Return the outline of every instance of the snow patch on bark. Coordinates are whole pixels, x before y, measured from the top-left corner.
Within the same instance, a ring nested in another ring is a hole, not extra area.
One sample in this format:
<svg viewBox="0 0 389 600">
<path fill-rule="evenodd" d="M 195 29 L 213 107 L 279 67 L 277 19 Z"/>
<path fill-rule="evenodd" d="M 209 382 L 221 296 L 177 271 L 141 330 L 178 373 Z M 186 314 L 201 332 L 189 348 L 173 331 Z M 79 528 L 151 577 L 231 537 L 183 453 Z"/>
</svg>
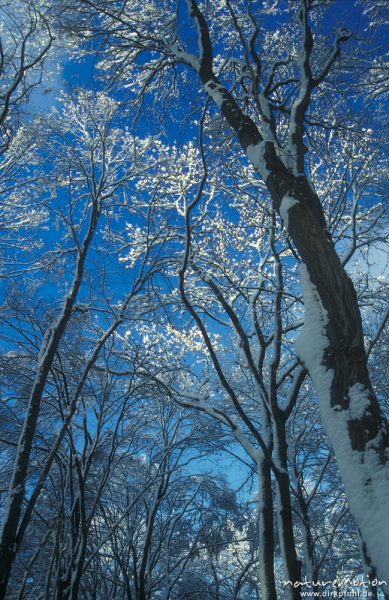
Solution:
<svg viewBox="0 0 389 600">
<path fill-rule="evenodd" d="M 350 414 L 353 419 L 357 419 L 362 418 L 364 414 L 369 405 L 369 400 L 367 392 L 363 385 L 358 382 L 349 389 L 350 404 L 349 411 L 350 409 Z"/>
<path fill-rule="evenodd" d="M 379 577 L 389 582 L 389 461 L 383 465 L 375 448 L 378 440 L 374 439 L 369 442 L 364 452 L 356 451 L 352 448 L 349 429 L 349 422 L 362 417 L 369 405 L 369 393 L 360 382 L 352 386 L 349 390 L 350 405 L 348 409 L 342 409 L 338 406 L 331 406 L 331 385 L 334 373 L 323 365 L 324 352 L 329 345 L 326 333 L 328 315 L 322 304 L 316 287 L 312 284 L 306 267 L 303 263 L 300 269 L 305 311 L 305 320 L 303 328 L 296 342 L 297 353 L 306 366 L 313 381 L 318 397 L 322 422 L 335 453 L 348 498 L 350 509 L 361 532 L 362 538 L 366 544 L 369 556 L 376 567 Z"/>
<path fill-rule="evenodd" d="M 226 99 L 221 92 L 224 90 L 223 86 L 214 82 L 213 80 L 209 80 L 204 84 L 204 88 L 206 92 L 215 103 L 221 110 L 222 106 Z"/>
<path fill-rule="evenodd" d="M 280 215 L 286 229 L 288 229 L 289 211 L 294 205 L 299 204 L 299 201 L 291 196 L 287 195 L 285 195 L 282 200 L 280 207 Z"/>
<path fill-rule="evenodd" d="M 169 50 L 180 60 L 189 65 L 197 71 L 195 72 L 199 72 L 200 68 L 200 60 L 193 55 L 189 53 L 184 51 L 175 43 L 168 46 Z"/>
<path fill-rule="evenodd" d="M 265 156 L 266 146 L 266 141 L 262 141 L 257 144 L 251 144 L 247 147 L 246 152 L 247 157 L 250 162 L 253 166 L 259 173 L 265 182 L 270 174 L 270 170 L 267 168 Z"/>
</svg>

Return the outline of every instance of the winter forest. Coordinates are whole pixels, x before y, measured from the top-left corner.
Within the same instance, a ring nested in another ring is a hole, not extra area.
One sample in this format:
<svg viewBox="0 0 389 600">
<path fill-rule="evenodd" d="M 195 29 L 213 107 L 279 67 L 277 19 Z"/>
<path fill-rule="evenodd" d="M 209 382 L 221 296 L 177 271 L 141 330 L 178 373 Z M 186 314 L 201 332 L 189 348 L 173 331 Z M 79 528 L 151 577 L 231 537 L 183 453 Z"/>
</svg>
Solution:
<svg viewBox="0 0 389 600">
<path fill-rule="evenodd" d="M 0 600 L 298 600 L 302 598 L 389 598 L 389 431 L 388 192 L 386 157 L 388 78 L 387 0 L 0 0 L 0 414 Z"/>
</svg>

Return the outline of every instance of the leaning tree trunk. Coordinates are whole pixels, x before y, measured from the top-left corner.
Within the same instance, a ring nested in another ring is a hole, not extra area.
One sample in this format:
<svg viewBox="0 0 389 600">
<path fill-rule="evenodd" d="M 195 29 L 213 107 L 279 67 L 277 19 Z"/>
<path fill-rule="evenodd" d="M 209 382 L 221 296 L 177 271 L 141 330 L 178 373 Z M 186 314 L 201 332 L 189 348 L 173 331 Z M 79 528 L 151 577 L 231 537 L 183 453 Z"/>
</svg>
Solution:
<svg viewBox="0 0 389 600">
<path fill-rule="evenodd" d="M 8 495 L 8 503 L 2 526 L 0 537 L 0 600 L 6 598 L 8 584 L 16 554 L 18 527 L 23 506 L 31 452 L 40 413 L 42 398 L 48 377 L 63 335 L 73 312 L 73 308 L 82 282 L 86 257 L 96 229 L 101 209 L 100 202 L 94 199 L 87 231 L 79 250 L 72 283 L 70 289 L 63 302 L 61 312 L 55 321 L 47 330 L 41 345 L 35 379 L 32 388 L 21 433 L 19 439 Z"/>
<path fill-rule="evenodd" d="M 186 56 L 185 60 L 197 71 L 206 92 L 218 107 L 230 126 L 234 130 L 245 153 L 269 190 L 274 208 L 282 217 L 302 262 L 301 277 L 306 312 L 304 330 L 298 341 L 298 351 L 310 374 L 318 396 L 323 424 L 335 453 L 351 510 L 359 529 L 369 557 L 371 569 L 375 570 L 380 578 L 389 580 L 389 449 L 389 426 L 380 408 L 369 378 L 361 318 L 354 286 L 344 269 L 326 230 L 326 223 L 320 201 L 307 178 L 302 174 L 294 175 L 278 155 L 273 141 L 265 140 L 253 120 L 242 111 L 231 94 L 220 82 L 213 72 L 212 44 L 207 24 L 195 0 L 188 0 L 190 15 L 195 19 L 199 34 L 200 57 L 194 60 Z"/>
<path fill-rule="evenodd" d="M 289 233 L 302 259 L 301 277 L 306 315 L 304 329 L 298 340 L 297 349 L 309 372 L 318 395 L 322 421 L 335 454 L 346 490 L 350 508 L 361 533 L 372 567 L 376 568 L 379 577 L 389 580 L 389 474 L 389 428 L 372 388 L 368 373 L 366 352 L 364 347 L 362 323 L 356 294 L 352 281 L 346 273 L 323 225 L 324 220 L 319 200 L 304 177 L 294 177 L 277 156 L 273 144 L 258 141 L 258 131 L 253 123 L 248 123 L 246 116 L 241 129 L 237 128 L 242 145 L 246 151 L 250 147 L 249 154 L 257 169 L 261 165 L 267 175 L 266 184 L 270 192 L 275 210 L 286 218 Z"/>
</svg>

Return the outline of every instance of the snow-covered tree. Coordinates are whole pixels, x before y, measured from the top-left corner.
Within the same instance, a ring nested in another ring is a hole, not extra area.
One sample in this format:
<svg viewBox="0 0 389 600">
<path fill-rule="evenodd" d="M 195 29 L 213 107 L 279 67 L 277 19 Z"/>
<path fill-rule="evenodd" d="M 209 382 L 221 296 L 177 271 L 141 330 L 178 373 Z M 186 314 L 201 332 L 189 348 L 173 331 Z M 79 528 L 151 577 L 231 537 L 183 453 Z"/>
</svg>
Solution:
<svg viewBox="0 0 389 600">
<path fill-rule="evenodd" d="M 20 598 L 253 599 L 301 598 L 300 581 L 325 580 L 335 593 L 342 577 L 389 578 L 387 558 L 388 446 L 386 370 L 388 253 L 385 148 L 385 72 L 381 41 L 384 2 L 366 0 L 350 5 L 339 0 L 224 0 L 219 3 L 164 0 L 94 0 L 45 3 L 25 1 L 0 5 L 5 16 L 0 49 L 0 95 L 2 99 L 0 182 L 1 316 L 0 477 L 2 532 L 0 597 Z M 38 106 L 37 91 L 53 56 L 63 62 L 65 94 L 55 90 L 56 107 Z M 379 585 L 370 586 L 371 596 L 381 600 Z M 341 590 L 353 591 L 353 583 L 344 581 Z M 83 88 L 73 87 L 73 74 Z"/>
<path fill-rule="evenodd" d="M 177 89 L 181 78 L 185 78 L 184 91 L 197 80 L 203 91 L 203 100 L 196 99 L 197 110 L 211 101 L 234 135 L 242 150 L 268 191 L 272 207 L 281 217 L 301 262 L 300 279 L 304 296 L 305 324 L 297 342 L 298 355 L 308 370 L 318 394 L 323 424 L 333 446 L 352 511 L 367 550 L 372 569 L 384 576 L 388 571 L 386 541 L 389 537 L 383 523 L 387 508 L 389 478 L 387 460 L 389 438 L 388 425 L 377 400 L 368 373 L 361 317 L 355 288 L 343 265 L 329 232 L 324 204 L 309 169 L 317 127 L 337 131 L 337 126 L 352 128 L 351 104 L 357 95 L 355 84 L 343 105 L 332 107 L 329 97 L 334 89 L 345 90 L 353 69 L 346 63 L 350 52 L 361 52 L 361 46 L 353 37 L 350 22 L 331 31 L 327 14 L 334 6 L 305 0 L 297 4 L 276 2 L 267 4 L 258 13 L 251 3 L 204 5 L 188 0 L 186 8 L 171 2 L 139 4 L 134 2 L 117 5 L 102 1 L 88 3 L 86 10 L 100 18 L 91 34 L 104 33 L 102 68 L 111 73 L 113 81 L 123 83 L 140 98 L 144 106 L 147 93 L 156 100 L 167 80 Z M 273 26 L 263 31 L 262 21 L 271 14 L 275 15 Z M 196 33 L 197 45 L 187 32 L 188 28 Z M 342 121 L 339 109 L 345 110 L 346 125 Z M 191 211 L 188 205 L 186 212 L 188 224 Z M 135 64 L 139 75 L 134 76 Z"/>
</svg>

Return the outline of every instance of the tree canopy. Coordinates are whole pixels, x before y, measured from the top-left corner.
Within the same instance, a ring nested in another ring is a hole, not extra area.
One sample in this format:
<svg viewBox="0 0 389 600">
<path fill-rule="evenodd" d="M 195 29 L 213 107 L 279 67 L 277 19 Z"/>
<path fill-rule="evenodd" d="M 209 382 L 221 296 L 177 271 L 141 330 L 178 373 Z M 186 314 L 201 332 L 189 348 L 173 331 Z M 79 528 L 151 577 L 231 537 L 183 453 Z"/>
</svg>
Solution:
<svg viewBox="0 0 389 600">
<path fill-rule="evenodd" d="M 218 2 L 155 0 L 91 0 L 1 2 L 0 58 L 1 394 L 0 598 L 170 600 L 300 599 L 307 594 L 363 594 L 377 599 L 389 597 L 389 444 L 387 376 L 388 352 L 388 226 L 386 143 L 387 70 L 384 27 L 387 2 L 326 0 L 225 0 Z"/>
</svg>

